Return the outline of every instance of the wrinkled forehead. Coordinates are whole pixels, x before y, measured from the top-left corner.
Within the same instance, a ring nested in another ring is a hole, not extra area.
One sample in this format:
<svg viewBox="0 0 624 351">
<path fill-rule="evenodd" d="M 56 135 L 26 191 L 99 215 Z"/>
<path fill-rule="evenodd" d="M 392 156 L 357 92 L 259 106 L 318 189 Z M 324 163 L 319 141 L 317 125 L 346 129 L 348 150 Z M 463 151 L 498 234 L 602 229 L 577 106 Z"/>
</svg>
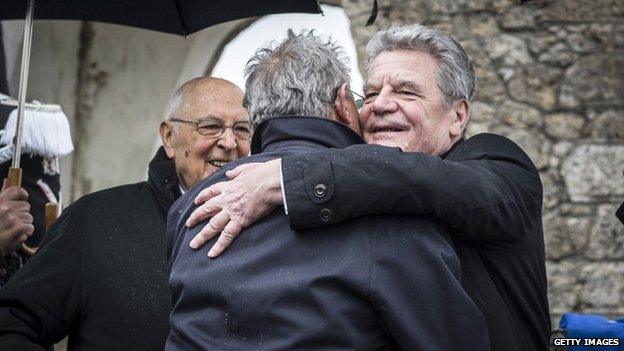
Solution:
<svg viewBox="0 0 624 351">
<path fill-rule="evenodd" d="M 178 114 L 183 114 L 188 120 L 200 120 L 208 118 L 217 119 L 227 123 L 234 123 L 244 121 L 249 121 L 247 110 L 242 105 L 242 95 L 235 92 L 231 93 L 220 91 L 215 92 L 187 94 L 184 96 L 179 109 Z"/>
<path fill-rule="evenodd" d="M 366 79 L 365 88 L 377 86 L 388 83 L 394 86 L 415 85 L 427 85 L 436 83 L 436 77 L 438 69 L 438 62 L 433 56 L 426 52 L 417 50 L 396 50 L 394 51 L 385 51 L 379 54 L 373 61 L 369 67 Z"/>
</svg>

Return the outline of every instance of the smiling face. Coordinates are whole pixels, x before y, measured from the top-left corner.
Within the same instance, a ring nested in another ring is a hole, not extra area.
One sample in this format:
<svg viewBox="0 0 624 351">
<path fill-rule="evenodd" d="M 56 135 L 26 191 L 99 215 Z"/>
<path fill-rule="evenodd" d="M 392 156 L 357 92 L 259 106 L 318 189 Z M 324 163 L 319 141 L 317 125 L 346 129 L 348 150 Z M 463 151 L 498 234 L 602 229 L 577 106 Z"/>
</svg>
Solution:
<svg viewBox="0 0 624 351">
<path fill-rule="evenodd" d="M 438 86 L 436 78 L 438 67 L 437 60 L 428 53 L 411 50 L 399 50 L 395 51 L 384 51 L 377 56 L 369 69 L 367 82 L 364 89 L 365 97 L 365 104 L 360 110 L 360 123 L 366 142 L 385 146 L 398 147 L 407 152 L 420 152 L 431 155 L 440 155 L 446 152 L 461 136 L 468 119 L 468 104 L 465 100 L 457 101 L 450 107 L 446 104 L 443 93 Z"/>
<path fill-rule="evenodd" d="M 173 159 L 180 184 L 184 189 L 188 189 L 204 178 L 215 172 L 225 163 L 248 155 L 250 140 L 244 140 L 236 136 L 234 129 L 226 128 L 224 133 L 218 137 L 205 136 L 198 133 L 196 124 L 168 121 L 161 123 L 161 135 L 168 157 Z M 179 102 L 171 117 L 187 121 L 211 121 L 212 125 L 221 122 L 229 127 L 238 123 L 250 123 L 247 112 L 242 105 L 243 92 L 233 84 L 224 80 L 209 78 L 203 78 L 189 82 L 183 87 Z"/>
</svg>

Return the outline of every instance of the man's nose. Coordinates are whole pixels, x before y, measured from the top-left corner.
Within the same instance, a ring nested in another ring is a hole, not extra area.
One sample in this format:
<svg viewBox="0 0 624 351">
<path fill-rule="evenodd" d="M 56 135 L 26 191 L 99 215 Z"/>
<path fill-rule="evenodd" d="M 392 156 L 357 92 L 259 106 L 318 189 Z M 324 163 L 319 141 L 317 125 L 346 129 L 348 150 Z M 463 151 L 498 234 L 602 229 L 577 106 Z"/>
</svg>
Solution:
<svg viewBox="0 0 624 351">
<path fill-rule="evenodd" d="M 236 149 L 237 145 L 236 140 L 236 138 L 232 130 L 232 128 L 226 128 L 224 132 L 219 138 L 217 144 L 219 147 L 227 151 L 230 151 Z"/>
<path fill-rule="evenodd" d="M 386 90 L 382 90 L 372 103 L 372 108 L 374 113 L 380 115 L 386 113 L 390 113 L 395 111 L 398 109 L 398 105 L 396 101 L 392 97 L 390 92 Z"/>
</svg>

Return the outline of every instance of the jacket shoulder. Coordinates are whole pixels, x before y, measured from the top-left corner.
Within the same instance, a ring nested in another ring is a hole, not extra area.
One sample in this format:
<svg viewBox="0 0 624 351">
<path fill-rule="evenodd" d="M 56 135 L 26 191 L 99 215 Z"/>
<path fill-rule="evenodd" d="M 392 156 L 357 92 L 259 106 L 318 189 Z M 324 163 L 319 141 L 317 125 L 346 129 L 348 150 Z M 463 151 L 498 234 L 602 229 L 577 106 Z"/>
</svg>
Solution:
<svg viewBox="0 0 624 351">
<path fill-rule="evenodd" d="M 128 206 L 128 202 L 134 199 L 141 199 L 143 191 L 150 191 L 147 188 L 147 183 L 144 181 L 139 183 L 123 185 L 101 190 L 85 195 L 67 207 L 64 211 L 68 211 L 72 212 L 89 210 L 95 208 L 111 207 L 120 208 L 127 210 Z"/>
<path fill-rule="evenodd" d="M 508 138 L 503 136 L 489 133 L 482 133 L 471 137 L 466 140 L 448 155 L 449 159 L 458 161 L 470 159 L 507 159 L 522 163 L 534 169 L 535 167 L 529 156 L 515 142 Z"/>
</svg>

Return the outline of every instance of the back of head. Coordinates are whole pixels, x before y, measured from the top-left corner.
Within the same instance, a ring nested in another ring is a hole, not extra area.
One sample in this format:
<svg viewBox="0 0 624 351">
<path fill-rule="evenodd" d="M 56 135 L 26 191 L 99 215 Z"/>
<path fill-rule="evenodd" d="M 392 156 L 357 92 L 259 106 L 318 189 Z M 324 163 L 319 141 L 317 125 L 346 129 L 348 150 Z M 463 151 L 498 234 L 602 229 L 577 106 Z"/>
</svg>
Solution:
<svg viewBox="0 0 624 351">
<path fill-rule="evenodd" d="M 247 64 L 245 72 L 247 78 L 244 104 L 250 114 L 253 125 L 256 126 L 266 119 L 282 115 L 298 115 L 330 118 L 332 114 L 332 105 L 335 99 L 337 89 L 343 84 L 349 82 L 349 76 L 348 59 L 340 46 L 330 40 L 324 40 L 310 31 L 302 31 L 299 35 L 289 30 L 286 39 L 275 48 L 262 48 L 257 51 Z"/>
<path fill-rule="evenodd" d="M 385 51 L 404 50 L 413 50 L 428 53 L 438 61 L 439 69 L 437 75 L 437 82 L 439 89 L 443 92 L 446 102 L 449 106 L 454 102 L 462 99 L 470 102 L 474 96 L 475 86 L 475 75 L 473 66 L 468 56 L 460 44 L 450 36 L 433 28 L 417 24 L 393 26 L 380 31 L 369 41 L 366 48 L 369 66 L 379 54 Z"/>
</svg>

